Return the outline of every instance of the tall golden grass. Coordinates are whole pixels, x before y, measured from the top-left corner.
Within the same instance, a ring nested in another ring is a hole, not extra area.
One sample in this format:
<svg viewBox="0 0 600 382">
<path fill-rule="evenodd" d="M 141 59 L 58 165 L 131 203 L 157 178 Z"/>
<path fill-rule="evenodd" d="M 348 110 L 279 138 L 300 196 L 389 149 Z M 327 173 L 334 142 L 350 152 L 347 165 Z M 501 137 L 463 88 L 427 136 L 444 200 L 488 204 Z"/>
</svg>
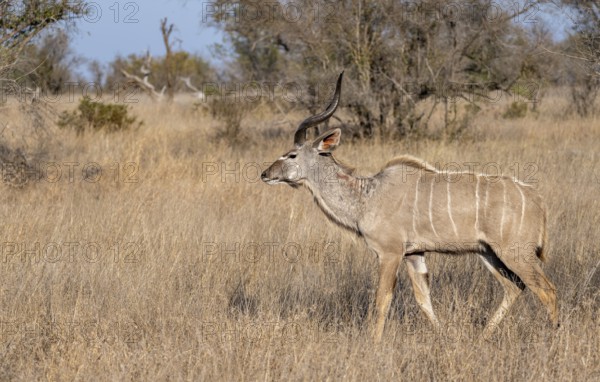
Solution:
<svg viewBox="0 0 600 382">
<path fill-rule="evenodd" d="M 35 151 L 41 177 L 19 190 L 0 184 L 1 245 L 0 290 L 0 380 L 549 380 L 600 380 L 600 276 L 599 263 L 600 120 L 566 115 L 562 96 L 547 97 L 537 113 L 513 121 L 500 118 L 504 104 L 489 105 L 475 118 L 465 140 L 344 141 L 336 156 L 367 174 L 374 172 L 395 155 L 409 153 L 443 167 L 451 163 L 478 171 L 498 171 L 534 183 L 548 203 L 549 260 L 543 267 L 558 288 L 561 328 L 552 330 L 545 308 L 529 291 L 522 296 L 489 342 L 479 339 L 483 326 L 501 300 L 501 288 L 475 256 L 453 257 L 428 253 L 433 303 L 444 329 L 438 336 L 417 306 L 403 267 L 381 346 L 373 345 L 366 316 L 375 296 L 377 260 L 361 241 L 326 220 L 307 191 L 284 186 L 270 187 L 259 181 L 259 172 L 291 146 L 293 124 L 303 118 L 258 110 L 244 120 L 244 143 L 233 145 L 215 138 L 220 123 L 186 105 L 160 106 L 144 102 L 131 108 L 145 123 L 139 130 L 110 134 L 95 133 L 77 137 L 73 132 L 49 128 L 41 137 L 24 132 L 26 123 L 9 107 L 0 117 L 9 124 L 2 139 Z"/>
</svg>

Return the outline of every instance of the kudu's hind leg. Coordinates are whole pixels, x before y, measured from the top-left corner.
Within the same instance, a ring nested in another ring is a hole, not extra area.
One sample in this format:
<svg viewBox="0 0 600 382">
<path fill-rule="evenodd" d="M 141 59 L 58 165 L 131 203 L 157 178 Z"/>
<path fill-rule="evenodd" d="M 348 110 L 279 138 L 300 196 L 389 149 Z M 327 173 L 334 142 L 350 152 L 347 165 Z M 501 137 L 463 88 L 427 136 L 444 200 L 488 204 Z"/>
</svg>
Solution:
<svg viewBox="0 0 600 382">
<path fill-rule="evenodd" d="M 488 339 L 502 320 L 518 297 L 525 288 L 525 285 L 521 279 L 502 262 L 491 247 L 486 246 L 485 251 L 479 255 L 486 267 L 502 285 L 504 290 L 504 294 L 502 302 L 492 317 L 488 322 L 483 332 L 483 338 Z"/>
<path fill-rule="evenodd" d="M 397 273 L 401 257 L 396 255 L 380 256 L 379 283 L 376 296 L 376 305 L 377 321 L 374 330 L 374 340 L 378 343 L 381 341 L 386 319 L 388 314 L 397 280 Z"/>
<path fill-rule="evenodd" d="M 556 291 L 555 286 L 548 280 L 538 263 L 532 264 L 530 270 L 523 272 L 520 276 L 525 283 L 538 297 L 546 307 L 551 318 L 553 325 L 555 328 L 559 326 L 558 319 L 558 313 Z"/>
<path fill-rule="evenodd" d="M 420 307 L 427 316 L 436 329 L 439 329 L 439 323 L 434 313 L 431 301 L 430 294 L 429 276 L 425 262 L 425 258 L 423 254 L 413 254 L 405 256 L 405 260 L 409 276 L 411 280 L 414 294 L 417 302 Z"/>
<path fill-rule="evenodd" d="M 556 289 L 552 282 L 547 278 L 539 263 L 533 247 L 529 246 L 520 249 L 516 256 L 509 251 L 507 256 L 503 256 L 503 260 L 518 276 L 527 287 L 530 288 L 545 306 L 551 318 L 553 324 L 556 328 L 558 325 L 558 314 L 556 293 Z"/>
</svg>

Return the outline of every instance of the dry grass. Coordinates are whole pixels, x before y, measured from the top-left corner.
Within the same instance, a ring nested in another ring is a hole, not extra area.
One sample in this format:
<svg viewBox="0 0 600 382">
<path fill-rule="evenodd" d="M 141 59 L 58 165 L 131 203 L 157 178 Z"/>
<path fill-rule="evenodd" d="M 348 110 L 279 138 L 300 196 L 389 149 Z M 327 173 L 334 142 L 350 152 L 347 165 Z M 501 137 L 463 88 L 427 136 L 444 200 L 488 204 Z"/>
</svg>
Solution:
<svg viewBox="0 0 600 382">
<path fill-rule="evenodd" d="M 52 131 L 38 158 L 49 175 L 19 190 L 0 185 L 2 264 L 0 271 L 0 379 L 31 380 L 457 380 L 600 380 L 600 292 L 600 272 L 598 268 L 600 163 L 598 151 L 600 120 L 565 118 L 560 97 L 546 99 L 538 114 L 519 120 L 502 120 L 497 105 L 477 115 L 471 135 L 478 138 L 450 143 L 440 141 L 344 143 L 337 156 L 366 173 L 375 171 L 394 155 L 408 152 L 436 164 L 477 162 L 476 171 L 496 162 L 505 173 L 536 181 L 549 206 L 549 261 L 544 267 L 559 290 L 561 328 L 553 331 L 543 305 L 529 292 L 519 299 L 491 342 L 481 342 L 478 334 L 502 297 L 499 285 L 474 256 L 453 257 L 431 254 L 429 259 L 434 307 L 446 331 L 437 337 L 415 303 L 405 270 L 401 269 L 399 283 L 382 345 L 374 346 L 370 339 L 366 317 L 376 286 L 376 259 L 360 241 L 327 221 L 306 190 L 293 190 L 287 186 L 269 187 L 258 181 L 258 171 L 291 146 L 291 131 L 277 137 L 274 121 L 283 119 L 259 111 L 243 123 L 248 132 L 245 145 L 233 147 L 214 139 L 217 123 L 180 105 L 167 109 L 141 103 L 133 109 L 146 123 L 138 132 L 77 136 L 65 130 Z M 6 109 L 0 117 L 19 127 L 21 122 Z M 20 144 L 8 130 L 2 138 Z M 63 176 L 56 180 L 57 165 Z"/>
</svg>

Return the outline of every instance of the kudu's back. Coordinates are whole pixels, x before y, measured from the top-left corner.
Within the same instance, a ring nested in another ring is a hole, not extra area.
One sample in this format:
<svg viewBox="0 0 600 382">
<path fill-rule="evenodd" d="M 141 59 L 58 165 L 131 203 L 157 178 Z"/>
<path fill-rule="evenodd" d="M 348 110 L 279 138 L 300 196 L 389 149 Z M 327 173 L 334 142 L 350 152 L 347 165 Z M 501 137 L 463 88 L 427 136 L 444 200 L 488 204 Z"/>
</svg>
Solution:
<svg viewBox="0 0 600 382">
<path fill-rule="evenodd" d="M 405 245 L 408 252 L 453 252 L 460 253 L 479 250 L 483 242 L 502 250 L 512 247 L 534 246 L 539 257 L 544 246 L 546 214 L 542 199 L 533 187 L 507 177 L 460 172 L 448 172 L 438 171 L 432 166 L 405 155 L 392 161 L 376 176 L 377 188 L 367 207 L 366 223 L 382 231 L 396 231 L 380 237 L 389 237 L 391 246 Z M 507 254 L 497 253 L 501 258 Z"/>
</svg>

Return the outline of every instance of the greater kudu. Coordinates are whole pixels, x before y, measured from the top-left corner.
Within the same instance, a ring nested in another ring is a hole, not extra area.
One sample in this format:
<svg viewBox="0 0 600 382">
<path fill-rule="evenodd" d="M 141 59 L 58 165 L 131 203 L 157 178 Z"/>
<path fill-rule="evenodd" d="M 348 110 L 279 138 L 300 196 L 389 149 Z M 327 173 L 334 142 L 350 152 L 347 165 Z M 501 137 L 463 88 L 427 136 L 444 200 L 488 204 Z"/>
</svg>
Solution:
<svg viewBox="0 0 600 382">
<path fill-rule="evenodd" d="M 268 184 L 286 183 L 294 187 L 306 186 L 313 195 L 317 204 L 332 221 L 364 238 L 368 247 L 377 253 L 380 265 L 376 304 L 377 320 L 374 329 L 375 340 L 380 342 L 396 283 L 399 264 L 405 260 L 416 300 L 434 326 L 439 329 L 439 324 L 432 308 L 428 276 L 424 255 L 426 251 L 452 254 L 477 253 L 504 289 L 504 299 L 484 330 L 484 337 L 488 337 L 523 290 L 528 286 L 546 306 L 555 327 L 558 323 L 555 287 L 545 275 L 539 264 L 543 257 L 546 240 L 546 216 L 543 200 L 532 187 L 507 177 L 468 173 L 444 173 L 421 160 L 407 155 L 393 159 L 378 173 L 370 177 L 356 177 L 350 168 L 341 164 L 331 154 L 340 142 L 341 131 L 338 127 L 327 131 L 311 142 L 306 137 L 307 129 L 329 119 L 339 106 L 343 73 L 339 76 L 333 99 L 325 111 L 302 122 L 295 132 L 294 148 L 275 161 L 260 177 Z"/>
</svg>

